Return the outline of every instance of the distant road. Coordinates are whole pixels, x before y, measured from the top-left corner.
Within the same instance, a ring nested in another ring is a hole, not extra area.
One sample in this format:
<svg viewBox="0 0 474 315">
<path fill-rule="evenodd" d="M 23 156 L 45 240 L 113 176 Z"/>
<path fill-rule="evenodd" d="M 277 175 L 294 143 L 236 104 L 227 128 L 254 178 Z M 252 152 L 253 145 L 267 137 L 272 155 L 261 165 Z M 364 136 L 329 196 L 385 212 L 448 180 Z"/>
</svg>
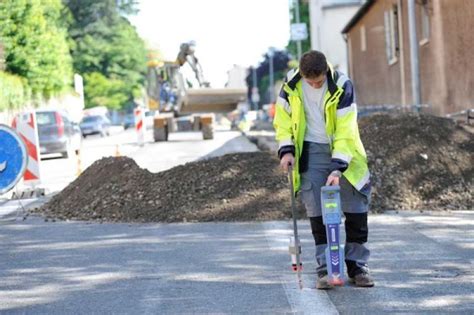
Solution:
<svg viewBox="0 0 474 315">
<path fill-rule="evenodd" d="M 146 144 L 142 147 L 136 144 L 136 135 L 133 129 L 123 130 L 115 129 L 111 136 L 102 138 L 98 135 L 89 136 L 83 140 L 80 161 L 80 167 L 83 171 L 95 161 L 103 157 L 116 156 L 117 152 L 121 155 L 133 158 L 141 167 L 146 168 L 153 172 L 157 172 L 207 156 L 215 156 L 227 153 L 253 151 L 257 150 L 256 146 L 250 142 L 237 131 L 215 131 L 215 139 L 204 141 L 200 132 L 171 133 L 168 142 L 153 142 L 151 129 L 148 131 Z M 79 165 L 76 157 L 64 159 L 50 155 L 41 161 L 41 177 L 43 186 L 51 192 L 55 192 L 61 190 L 77 177 Z"/>
</svg>

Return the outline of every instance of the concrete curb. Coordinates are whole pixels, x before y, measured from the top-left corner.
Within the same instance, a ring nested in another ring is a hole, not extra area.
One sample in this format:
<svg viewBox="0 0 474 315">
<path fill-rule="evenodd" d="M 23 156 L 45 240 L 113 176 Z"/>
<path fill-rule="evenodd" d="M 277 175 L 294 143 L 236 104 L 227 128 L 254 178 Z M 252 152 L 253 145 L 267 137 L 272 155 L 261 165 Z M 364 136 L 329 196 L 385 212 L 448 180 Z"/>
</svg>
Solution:
<svg viewBox="0 0 474 315">
<path fill-rule="evenodd" d="M 247 139 L 256 145 L 262 151 L 277 152 L 278 150 L 278 145 L 276 141 L 275 140 L 275 133 L 270 131 L 265 131 L 261 130 L 263 131 L 242 131 L 242 134 L 247 137 Z"/>
</svg>

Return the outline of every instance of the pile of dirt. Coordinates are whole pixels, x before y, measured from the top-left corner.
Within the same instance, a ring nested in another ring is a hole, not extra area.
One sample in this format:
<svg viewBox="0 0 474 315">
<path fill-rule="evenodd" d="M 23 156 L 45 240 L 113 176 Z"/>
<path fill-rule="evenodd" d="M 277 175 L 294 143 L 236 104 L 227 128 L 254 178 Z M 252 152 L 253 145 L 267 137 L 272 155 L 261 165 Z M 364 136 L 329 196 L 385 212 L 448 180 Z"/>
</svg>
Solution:
<svg viewBox="0 0 474 315">
<path fill-rule="evenodd" d="M 233 154 L 185 164 L 166 171 L 154 174 L 142 169 L 131 159 L 125 157 L 100 159 L 92 165 L 79 177 L 42 207 L 35 210 L 49 218 L 122 222 L 243 221 L 287 219 L 291 217 L 290 196 L 287 179 L 279 167 L 275 152 L 254 152 Z M 378 114 L 361 119 L 359 124 L 362 140 L 365 146 L 372 175 L 373 192 L 371 210 L 375 212 L 394 209 L 429 210 L 456 209 L 473 209 L 474 142 L 473 134 L 451 120 L 432 116 L 412 114 Z M 298 203 L 299 218 L 306 216 L 302 206 Z"/>
<path fill-rule="evenodd" d="M 362 118 L 359 123 L 361 137 L 368 155 L 369 166 L 372 173 L 373 194 L 372 199 L 372 211 L 380 211 L 390 209 L 432 210 L 461 209 L 473 209 L 474 145 L 473 134 L 460 125 L 450 119 L 427 115 L 411 114 L 378 114 Z"/>
<path fill-rule="evenodd" d="M 35 210 L 49 218 L 80 220 L 90 220 L 116 222 L 167 222 L 277 220 L 291 217 L 290 196 L 287 178 L 278 167 L 279 163 L 274 153 L 264 152 L 231 154 L 206 160 L 189 163 L 166 171 L 154 174 L 140 168 L 132 159 L 124 157 L 116 158 L 110 157 L 99 160 L 86 169 L 84 173 L 42 207 Z M 300 217 L 304 212 L 302 206 L 298 204 Z"/>
</svg>

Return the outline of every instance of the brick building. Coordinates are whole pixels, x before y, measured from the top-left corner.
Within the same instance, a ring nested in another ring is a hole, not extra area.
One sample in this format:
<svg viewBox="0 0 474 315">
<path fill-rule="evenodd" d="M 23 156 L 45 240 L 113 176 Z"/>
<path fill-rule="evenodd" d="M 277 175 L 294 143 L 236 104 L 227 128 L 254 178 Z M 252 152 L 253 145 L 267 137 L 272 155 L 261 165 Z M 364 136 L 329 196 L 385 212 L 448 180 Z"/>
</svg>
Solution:
<svg viewBox="0 0 474 315">
<path fill-rule="evenodd" d="M 439 115 L 443 115 L 474 107 L 474 51 L 474 0 L 416 0 L 415 10 L 419 51 L 420 82 L 421 88 L 421 102 L 431 106 L 422 110 Z M 410 105 L 412 101 L 408 15 L 407 0 L 368 0 L 342 30 L 347 42 L 349 65 L 349 72 L 354 82 L 358 98 L 358 104 L 362 106 L 383 104 Z"/>
</svg>

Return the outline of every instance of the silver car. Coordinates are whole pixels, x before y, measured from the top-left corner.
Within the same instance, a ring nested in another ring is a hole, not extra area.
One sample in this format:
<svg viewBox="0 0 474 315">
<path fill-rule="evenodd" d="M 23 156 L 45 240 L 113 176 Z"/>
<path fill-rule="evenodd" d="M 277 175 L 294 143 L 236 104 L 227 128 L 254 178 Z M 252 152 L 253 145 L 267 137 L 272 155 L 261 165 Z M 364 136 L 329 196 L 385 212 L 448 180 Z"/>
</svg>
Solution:
<svg viewBox="0 0 474 315">
<path fill-rule="evenodd" d="M 45 110 L 43 111 L 36 111 L 36 117 L 38 129 L 40 152 L 42 154 L 52 154 L 59 153 L 65 158 L 74 154 L 79 154 L 82 142 L 81 131 L 78 124 L 71 121 L 66 112 L 55 110 Z"/>
<path fill-rule="evenodd" d="M 80 128 L 82 132 L 83 137 L 94 134 L 100 134 L 102 137 L 110 135 L 110 131 L 111 123 L 107 117 L 99 115 L 90 115 L 92 116 L 87 116 L 83 118 L 80 124 Z"/>
</svg>

